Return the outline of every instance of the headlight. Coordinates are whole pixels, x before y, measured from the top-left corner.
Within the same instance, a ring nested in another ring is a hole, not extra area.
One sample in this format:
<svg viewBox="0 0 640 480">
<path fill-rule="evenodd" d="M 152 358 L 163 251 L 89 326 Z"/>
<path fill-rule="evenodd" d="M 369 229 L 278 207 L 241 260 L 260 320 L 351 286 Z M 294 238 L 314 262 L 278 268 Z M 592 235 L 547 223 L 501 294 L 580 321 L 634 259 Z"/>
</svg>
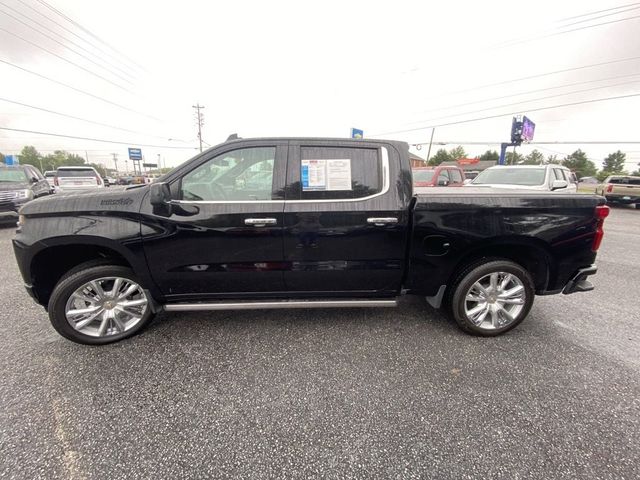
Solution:
<svg viewBox="0 0 640 480">
<path fill-rule="evenodd" d="M 25 215 L 20 214 L 18 217 L 18 227 L 24 226 L 26 218 Z"/>
</svg>

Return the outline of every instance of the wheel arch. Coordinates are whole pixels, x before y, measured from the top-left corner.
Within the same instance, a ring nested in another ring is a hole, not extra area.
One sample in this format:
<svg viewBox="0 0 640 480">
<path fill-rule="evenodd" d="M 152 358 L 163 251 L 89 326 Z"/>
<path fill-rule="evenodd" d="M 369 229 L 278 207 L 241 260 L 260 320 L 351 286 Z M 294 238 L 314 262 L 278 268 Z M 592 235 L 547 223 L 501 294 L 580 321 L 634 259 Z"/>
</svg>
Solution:
<svg viewBox="0 0 640 480">
<path fill-rule="evenodd" d="M 556 261 L 545 243 L 541 240 L 529 237 L 506 237 L 504 238 L 494 238 L 489 242 L 479 244 L 459 258 L 447 279 L 447 290 L 452 287 L 452 284 L 460 273 L 468 265 L 484 258 L 488 259 L 504 259 L 512 261 L 520 265 L 530 273 L 534 281 L 535 291 L 540 292 L 545 291 L 551 280 L 556 274 Z"/>
<path fill-rule="evenodd" d="M 50 296 L 55 286 L 64 275 L 74 268 L 84 263 L 94 260 L 116 265 L 125 266 L 132 269 L 136 275 L 144 282 L 144 286 L 155 294 L 155 287 L 151 280 L 142 250 L 137 253 L 112 240 L 101 237 L 74 235 L 52 238 L 40 243 L 35 250 L 29 264 L 29 271 L 34 293 L 39 304 L 47 308 Z"/>
</svg>

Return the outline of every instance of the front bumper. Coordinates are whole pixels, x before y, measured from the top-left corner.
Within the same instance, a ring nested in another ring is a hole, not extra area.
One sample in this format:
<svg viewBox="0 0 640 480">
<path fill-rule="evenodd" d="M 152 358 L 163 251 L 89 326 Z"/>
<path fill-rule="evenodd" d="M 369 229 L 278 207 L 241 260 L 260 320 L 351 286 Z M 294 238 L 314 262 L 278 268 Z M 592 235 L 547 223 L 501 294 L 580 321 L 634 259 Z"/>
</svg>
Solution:
<svg viewBox="0 0 640 480">
<path fill-rule="evenodd" d="M 575 275 L 571 278 L 562 291 L 562 293 L 569 294 L 579 292 L 585 292 L 593 290 L 594 286 L 586 278 L 597 273 L 597 265 L 591 265 L 591 266 L 579 269 Z"/>
</svg>

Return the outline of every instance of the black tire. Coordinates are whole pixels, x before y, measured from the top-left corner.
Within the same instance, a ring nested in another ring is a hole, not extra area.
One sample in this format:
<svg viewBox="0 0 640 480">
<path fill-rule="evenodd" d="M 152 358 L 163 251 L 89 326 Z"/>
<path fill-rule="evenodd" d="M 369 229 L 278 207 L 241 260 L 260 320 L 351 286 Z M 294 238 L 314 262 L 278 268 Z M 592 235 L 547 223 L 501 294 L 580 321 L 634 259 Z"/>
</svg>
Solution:
<svg viewBox="0 0 640 480">
<path fill-rule="evenodd" d="M 535 292 L 534 284 L 531 276 L 522 266 L 509 260 L 492 258 L 485 258 L 471 264 L 458 275 L 449 289 L 446 304 L 452 317 L 462 330 L 470 334 L 481 336 L 496 336 L 506 332 L 515 327 L 525 319 L 529 312 L 533 303 Z M 482 328 L 473 323 L 467 316 L 465 309 L 467 292 L 477 281 L 494 272 L 504 272 L 516 276 L 524 288 L 524 306 L 513 321 L 505 326 L 491 329 Z"/>
<path fill-rule="evenodd" d="M 636 203 L 635 205 L 635 209 L 640 209 L 640 203 Z"/>
<path fill-rule="evenodd" d="M 133 281 L 144 288 L 132 270 L 127 267 L 110 264 L 103 264 L 106 260 L 98 260 L 85 263 L 75 268 L 62 277 L 55 287 L 49 300 L 48 307 L 49 317 L 52 325 L 58 333 L 69 340 L 80 344 L 93 345 L 102 345 L 115 342 L 134 335 L 147 326 L 154 316 L 153 309 L 153 302 L 148 293 L 146 294 L 149 302 L 141 320 L 129 329 L 121 333 L 102 337 L 96 337 L 84 334 L 73 328 L 67 320 L 65 313 L 65 308 L 70 296 L 83 285 L 93 280 L 105 277 L 119 277 Z"/>
</svg>

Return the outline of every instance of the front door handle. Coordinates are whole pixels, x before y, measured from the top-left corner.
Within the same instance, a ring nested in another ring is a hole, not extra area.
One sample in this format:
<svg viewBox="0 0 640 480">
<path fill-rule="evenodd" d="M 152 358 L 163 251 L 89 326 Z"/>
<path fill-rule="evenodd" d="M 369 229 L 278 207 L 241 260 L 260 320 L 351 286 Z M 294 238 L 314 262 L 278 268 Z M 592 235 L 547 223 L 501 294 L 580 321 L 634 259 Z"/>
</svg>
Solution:
<svg viewBox="0 0 640 480">
<path fill-rule="evenodd" d="M 398 218 L 394 217 L 371 217 L 366 219 L 368 224 L 373 224 L 376 226 L 386 226 L 384 225 L 394 224 L 398 223 Z"/>
<path fill-rule="evenodd" d="M 248 225 L 258 227 L 262 227 L 268 225 L 275 225 L 278 221 L 274 218 L 246 218 L 244 221 L 245 225 Z"/>
</svg>

